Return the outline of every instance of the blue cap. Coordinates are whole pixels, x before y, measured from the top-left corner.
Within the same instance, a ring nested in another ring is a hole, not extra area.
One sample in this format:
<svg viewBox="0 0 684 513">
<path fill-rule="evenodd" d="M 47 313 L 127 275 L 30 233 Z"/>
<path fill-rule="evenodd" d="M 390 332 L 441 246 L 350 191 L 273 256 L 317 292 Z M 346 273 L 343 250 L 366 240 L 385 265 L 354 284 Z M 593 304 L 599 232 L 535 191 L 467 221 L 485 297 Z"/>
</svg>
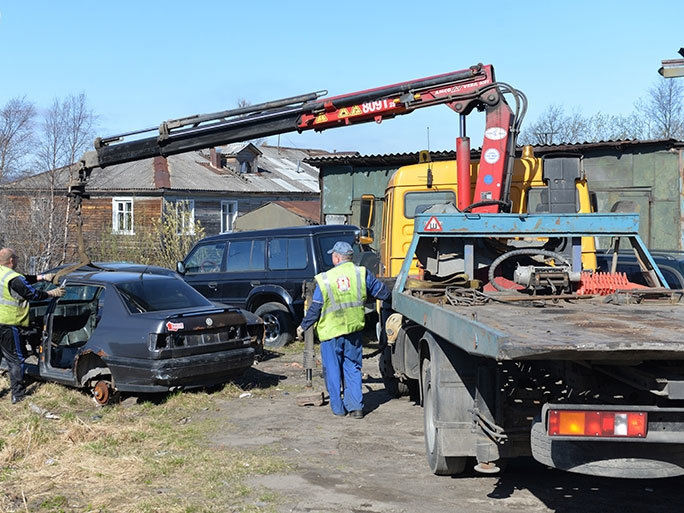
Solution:
<svg viewBox="0 0 684 513">
<path fill-rule="evenodd" d="M 335 243 L 332 249 L 327 252 L 329 254 L 336 253 L 342 255 L 353 255 L 353 250 L 350 244 L 343 241 L 339 241 Z"/>
</svg>

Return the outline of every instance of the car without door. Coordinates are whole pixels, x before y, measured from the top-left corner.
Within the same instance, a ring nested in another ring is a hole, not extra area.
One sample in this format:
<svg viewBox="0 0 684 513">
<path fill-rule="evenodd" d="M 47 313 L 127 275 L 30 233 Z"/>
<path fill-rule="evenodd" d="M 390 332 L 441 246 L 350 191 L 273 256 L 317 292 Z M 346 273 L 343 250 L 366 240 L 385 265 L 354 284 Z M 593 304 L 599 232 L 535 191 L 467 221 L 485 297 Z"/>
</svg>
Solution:
<svg viewBox="0 0 684 513">
<path fill-rule="evenodd" d="M 177 276 L 136 272 L 95 270 L 70 272 L 63 283 L 65 294 L 62 298 L 31 303 L 28 341 L 34 355 L 26 360 L 26 373 L 35 378 L 91 390 L 96 404 L 107 404 L 116 398 L 119 392 L 139 393 L 160 392 L 215 385 L 225 382 L 242 373 L 251 366 L 263 347 L 264 325 L 260 318 L 245 310 L 212 303 Z"/>
</svg>

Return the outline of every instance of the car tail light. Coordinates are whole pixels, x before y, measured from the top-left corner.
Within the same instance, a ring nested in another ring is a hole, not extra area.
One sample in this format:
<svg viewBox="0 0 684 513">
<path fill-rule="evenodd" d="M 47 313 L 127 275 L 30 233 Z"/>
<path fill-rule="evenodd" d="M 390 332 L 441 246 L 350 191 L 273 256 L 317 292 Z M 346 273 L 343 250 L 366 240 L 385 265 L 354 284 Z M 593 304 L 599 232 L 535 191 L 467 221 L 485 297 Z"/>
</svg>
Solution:
<svg viewBox="0 0 684 513">
<path fill-rule="evenodd" d="M 630 412 L 583 410 L 549 410 L 548 431 L 549 436 L 569 436 L 645 438 L 647 431 L 647 412 Z"/>
</svg>

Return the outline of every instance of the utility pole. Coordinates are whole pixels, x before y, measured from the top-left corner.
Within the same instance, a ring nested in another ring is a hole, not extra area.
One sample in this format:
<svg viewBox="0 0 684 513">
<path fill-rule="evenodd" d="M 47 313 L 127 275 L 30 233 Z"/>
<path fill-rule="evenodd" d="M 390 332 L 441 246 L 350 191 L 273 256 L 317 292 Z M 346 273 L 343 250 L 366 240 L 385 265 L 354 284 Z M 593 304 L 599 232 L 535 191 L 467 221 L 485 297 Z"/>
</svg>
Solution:
<svg viewBox="0 0 684 513">
<path fill-rule="evenodd" d="M 678 59 L 663 60 L 661 61 L 662 65 L 657 72 L 665 78 L 671 78 L 684 77 L 684 58 Z M 683 57 L 684 57 L 684 52 L 684 48 L 680 48 L 678 53 Z"/>
</svg>

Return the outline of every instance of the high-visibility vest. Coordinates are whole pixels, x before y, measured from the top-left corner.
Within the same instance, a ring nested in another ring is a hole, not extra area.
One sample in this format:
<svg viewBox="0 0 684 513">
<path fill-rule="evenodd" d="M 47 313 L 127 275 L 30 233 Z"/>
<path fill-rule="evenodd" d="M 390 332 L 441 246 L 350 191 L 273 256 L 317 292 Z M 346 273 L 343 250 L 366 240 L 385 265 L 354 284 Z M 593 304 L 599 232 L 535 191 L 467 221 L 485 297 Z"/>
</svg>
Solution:
<svg viewBox="0 0 684 513">
<path fill-rule="evenodd" d="M 317 275 L 315 279 L 322 293 L 323 299 L 323 305 L 320 318 L 316 328 L 319 340 L 324 341 L 347 334 L 362 330 L 365 324 L 365 313 L 364 306 L 366 298 L 366 271 L 365 267 L 359 267 L 350 262 L 345 262 L 326 272 Z"/>
<path fill-rule="evenodd" d="M 0 298 L 0 324 L 16 326 L 28 326 L 29 320 L 29 303 L 14 292 L 8 287 L 11 280 L 22 275 L 12 269 L 4 266 L 0 266 L 0 286 L 2 290 L 2 295 Z"/>
</svg>

